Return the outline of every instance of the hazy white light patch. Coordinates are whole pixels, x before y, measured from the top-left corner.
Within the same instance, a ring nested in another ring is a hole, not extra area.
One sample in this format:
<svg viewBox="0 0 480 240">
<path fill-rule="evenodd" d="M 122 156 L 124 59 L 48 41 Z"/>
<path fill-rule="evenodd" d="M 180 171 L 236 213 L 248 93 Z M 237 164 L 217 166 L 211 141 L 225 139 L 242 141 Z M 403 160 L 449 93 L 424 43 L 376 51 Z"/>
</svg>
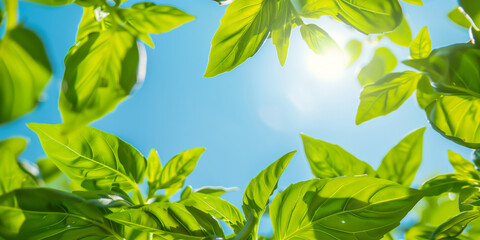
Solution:
<svg viewBox="0 0 480 240">
<path fill-rule="evenodd" d="M 94 13 L 97 21 L 99 22 L 104 18 L 110 14 L 108 12 L 104 12 L 101 7 L 98 7 L 94 9 Z"/>
<path fill-rule="evenodd" d="M 340 51 L 336 51 L 332 50 L 333 51 L 327 52 L 322 55 L 316 54 L 312 51 L 309 51 L 306 53 L 305 64 L 308 70 L 315 76 L 322 80 L 328 81 L 332 81 L 337 80 L 343 76 L 346 66 L 344 53 Z"/>
<path fill-rule="evenodd" d="M 448 194 L 448 198 L 451 200 L 455 200 L 456 198 L 456 194 L 452 192 L 449 192 Z"/>
<path fill-rule="evenodd" d="M 144 80 L 146 75 L 147 57 L 146 51 L 144 45 L 141 43 L 137 42 L 137 44 L 139 52 L 139 59 L 137 73 L 137 83 L 135 87 L 138 88 L 140 87 Z"/>
</svg>

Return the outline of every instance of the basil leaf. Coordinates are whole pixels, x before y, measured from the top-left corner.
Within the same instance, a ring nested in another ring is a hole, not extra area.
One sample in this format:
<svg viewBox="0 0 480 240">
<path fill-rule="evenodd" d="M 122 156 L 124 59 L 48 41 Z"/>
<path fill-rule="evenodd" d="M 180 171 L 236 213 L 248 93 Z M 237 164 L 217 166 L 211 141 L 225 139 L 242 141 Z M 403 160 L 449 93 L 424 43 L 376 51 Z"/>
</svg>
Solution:
<svg viewBox="0 0 480 240">
<path fill-rule="evenodd" d="M 218 219 L 223 221 L 236 233 L 240 232 L 244 226 L 246 221 L 245 218 L 238 208 L 226 201 L 220 198 L 208 194 L 204 194 L 199 192 L 192 192 L 186 196 L 182 195 L 182 199 L 181 203 L 187 206 L 191 206 L 211 215 Z"/>
<path fill-rule="evenodd" d="M 438 227 L 433 233 L 430 239 L 433 240 L 443 239 L 457 236 L 461 234 L 470 222 L 480 217 L 480 211 L 466 211 L 468 212 L 463 212 L 457 215 L 450 219 L 446 222 Z"/>
<path fill-rule="evenodd" d="M 244 191 L 242 208 L 245 216 L 254 216 L 253 230 L 250 235 L 255 236 L 257 235 L 258 222 L 269 202 L 269 198 L 277 187 L 280 178 L 296 151 L 289 152 L 277 160 L 259 173 L 256 177 L 251 180 Z"/>
<path fill-rule="evenodd" d="M 35 33 L 19 25 L 6 31 L 4 38 L 0 40 L 0 124 L 11 121 L 31 111 L 36 106 L 39 101 L 42 91 L 52 75 L 52 70 L 41 40 Z"/>
<path fill-rule="evenodd" d="M 296 10 L 302 17 L 311 18 L 320 18 L 321 16 L 328 15 L 335 16 L 338 12 L 338 8 L 335 2 L 336 1 L 328 0 L 324 1 L 312 0 L 292 0 L 292 3 Z"/>
<path fill-rule="evenodd" d="M 1 141 L 0 142 L 0 195 L 8 193 L 16 189 L 27 187 L 33 187 L 37 186 L 37 182 L 35 178 L 22 167 L 17 161 L 18 157 L 26 146 L 27 144 L 26 140 L 22 138 L 11 138 Z"/>
<path fill-rule="evenodd" d="M 55 165 L 53 161 L 47 158 L 45 158 L 37 161 L 38 168 L 40 173 L 40 176 L 44 183 L 48 184 L 56 180 L 61 174 L 61 172 L 56 165 Z"/>
<path fill-rule="evenodd" d="M 76 0 L 26 0 L 28 1 L 37 3 L 46 5 L 55 6 L 60 6 L 70 4 L 74 2 Z"/>
<path fill-rule="evenodd" d="M 403 17 L 402 10 L 398 0 L 371 0 L 367 1 L 347 0 L 334 0 L 338 7 L 338 13 L 337 17 L 345 23 L 350 25 L 360 31 L 367 34 L 381 33 L 394 30 L 401 22 Z"/>
<path fill-rule="evenodd" d="M 393 181 L 405 186 L 410 186 L 414 179 L 417 171 L 420 166 L 422 160 L 423 140 L 423 136 L 426 129 L 425 126 L 409 134 L 390 150 L 383 159 L 377 171 L 378 176 L 381 178 Z"/>
<path fill-rule="evenodd" d="M 356 122 L 357 125 L 377 117 L 386 115 L 396 110 L 412 95 L 416 88 L 419 80 L 422 78 L 423 74 L 410 71 L 399 73 L 391 73 L 374 83 L 365 86 L 360 95 L 360 104 L 357 111 Z"/>
<path fill-rule="evenodd" d="M 53 161 L 62 172 L 75 182 L 81 183 L 82 187 L 91 190 L 110 190 L 113 185 L 117 185 L 123 190 L 127 192 L 138 188 L 136 183 L 140 183 L 144 180 L 146 163 L 145 158 L 133 147 L 112 134 L 106 133 L 91 127 L 84 127 L 68 134 L 62 132 L 63 129 L 61 125 L 54 125 L 34 123 L 30 123 L 26 125 L 35 132 L 39 137 L 44 150 L 49 158 Z"/>
<path fill-rule="evenodd" d="M 403 18 L 402 21 L 398 27 L 393 31 L 385 34 L 392 42 L 398 45 L 405 47 L 409 47 L 412 40 L 412 33 L 409 25 L 405 18 Z"/>
<path fill-rule="evenodd" d="M 158 184 L 158 188 L 167 190 L 166 191 L 167 196 L 171 196 L 180 189 L 183 185 L 186 178 L 194 169 L 196 165 L 198 160 L 205 150 L 206 149 L 202 147 L 201 147 L 188 150 L 176 155 L 171 159 L 167 163 L 163 169 L 160 176 Z"/>
<path fill-rule="evenodd" d="M 301 134 L 302 142 L 303 140 L 304 150 L 312 172 L 315 177 L 320 178 L 331 178 L 350 175 L 361 175 L 365 174 L 375 176 L 375 170 L 367 163 L 360 160 L 339 146 L 334 144 L 333 144 Z"/>
<path fill-rule="evenodd" d="M 420 59 L 425 58 L 429 56 L 431 52 L 431 41 L 427 26 L 421 29 L 421 30 L 416 37 L 412 42 L 410 47 L 410 51 L 412 59 Z"/>
<path fill-rule="evenodd" d="M 449 12 L 448 14 L 448 18 L 453 22 L 459 26 L 469 29 L 472 24 L 471 23 L 465 15 L 460 9 L 461 8 L 457 7 L 456 8 Z"/>
<path fill-rule="evenodd" d="M 480 184 L 480 181 L 471 178 L 461 174 L 455 173 L 440 175 L 431 179 L 427 181 L 422 185 L 420 189 L 424 192 L 426 196 L 437 196 L 443 193 L 450 192 L 458 193 L 463 187 L 468 186 L 474 186 Z"/>
<path fill-rule="evenodd" d="M 429 78 L 425 73 L 420 80 L 418 82 L 416 95 L 417 101 L 419 105 L 422 109 L 426 109 L 428 105 L 429 105 L 441 96 L 441 95 L 434 90 L 430 82 Z"/>
<path fill-rule="evenodd" d="M 293 25 L 293 16 L 294 18 L 293 12 L 294 10 L 290 0 L 280 0 L 278 4 L 279 4 L 279 8 L 276 14 L 274 25 L 272 32 L 272 41 L 276 48 L 278 57 L 281 65 L 284 66 L 287 56 L 290 36 Z"/>
<path fill-rule="evenodd" d="M 147 176 L 148 184 L 148 198 L 152 197 L 159 188 L 159 183 L 161 176 L 161 175 L 163 168 L 160 159 L 156 150 L 152 149 L 147 159 L 146 178 Z"/>
<path fill-rule="evenodd" d="M 204 77 L 213 77 L 221 73 L 230 71 L 242 63 L 247 59 L 255 54 L 263 43 L 271 30 L 271 26 L 276 14 L 276 0 L 236 0 L 229 5 L 225 14 L 222 18 L 220 26 L 212 40 L 208 65 Z"/>
<path fill-rule="evenodd" d="M 347 66 L 351 66 L 360 56 L 362 52 L 362 42 L 361 42 L 357 40 L 351 40 L 346 44 L 345 49 L 346 54 L 347 52 L 348 58 L 348 62 Z"/>
<path fill-rule="evenodd" d="M 142 79 L 144 74 L 144 66 L 139 64 L 139 59 L 146 57 L 140 55 L 138 49 L 135 38 L 131 34 L 124 30 L 119 26 L 116 31 L 113 29 L 89 34 L 88 36 L 82 39 L 74 46 L 70 50 L 65 59 L 65 70 L 63 84 L 59 104 L 63 119 L 68 129 L 73 128 L 87 124 L 103 116 L 114 109 L 118 103 L 128 96 L 133 87 L 137 81 Z"/>
<path fill-rule="evenodd" d="M 218 197 L 222 196 L 223 194 L 232 191 L 238 191 L 238 188 L 234 187 L 227 188 L 223 187 L 214 187 L 209 186 L 205 187 L 202 187 L 194 191 L 196 192 L 206 194 L 213 196 Z"/>
<path fill-rule="evenodd" d="M 371 83 L 374 83 L 392 71 L 396 67 L 398 62 L 394 54 L 387 48 L 383 47 L 376 49 L 374 56 L 368 64 L 362 68 L 358 75 L 358 80 L 361 86 L 365 86 Z"/>
<path fill-rule="evenodd" d="M 141 2 L 133 5 L 127 9 L 120 9 L 121 13 L 126 19 L 128 24 L 129 24 L 141 32 L 150 33 L 158 33 L 156 34 L 167 32 L 173 29 L 178 27 L 183 24 L 195 19 L 195 17 L 176 8 L 171 6 L 163 5 L 157 5 L 151 2 Z"/>
<path fill-rule="evenodd" d="M 423 1 L 421 0 L 402 0 L 405 2 L 412 4 L 423 6 Z"/>
<path fill-rule="evenodd" d="M 320 55 L 328 53 L 329 51 L 334 52 L 341 52 L 339 47 L 336 42 L 332 39 L 328 33 L 321 28 L 314 24 L 305 24 L 301 26 L 300 30 L 303 39 L 307 44 L 315 53 Z"/>
<path fill-rule="evenodd" d="M 413 190 L 386 180 L 364 176 L 350 176 L 331 179 L 314 179 L 293 184 L 276 196 L 269 208 L 274 231 L 274 238 L 279 240 L 286 239 L 379 239 L 400 224 L 400 220 L 405 216 L 422 197 L 421 191 Z"/>
<path fill-rule="evenodd" d="M 95 206 L 86 202 L 82 199 L 71 194 L 55 190 L 42 188 L 28 188 L 24 189 L 18 189 L 6 195 L 0 196 L 0 232 L 0 236 L 9 239 L 78 239 L 96 237 L 95 239 L 112 239 L 113 237 L 120 239 L 118 226 L 105 219 L 102 212 Z"/>
<path fill-rule="evenodd" d="M 161 237 L 168 239 L 203 239 L 212 235 L 215 236 L 224 237 L 224 233 L 219 224 L 213 217 L 195 208 L 183 205 L 179 203 L 162 202 L 160 203 L 154 203 L 137 208 L 134 208 L 108 214 L 106 218 L 118 223 L 143 232 L 150 232 Z"/>
<path fill-rule="evenodd" d="M 450 150 L 448 150 L 448 157 L 450 162 L 452 166 L 458 174 L 462 174 L 471 178 L 480 180 L 480 177 L 478 173 L 475 168 L 475 165 L 461 156 L 461 155 Z"/>
</svg>

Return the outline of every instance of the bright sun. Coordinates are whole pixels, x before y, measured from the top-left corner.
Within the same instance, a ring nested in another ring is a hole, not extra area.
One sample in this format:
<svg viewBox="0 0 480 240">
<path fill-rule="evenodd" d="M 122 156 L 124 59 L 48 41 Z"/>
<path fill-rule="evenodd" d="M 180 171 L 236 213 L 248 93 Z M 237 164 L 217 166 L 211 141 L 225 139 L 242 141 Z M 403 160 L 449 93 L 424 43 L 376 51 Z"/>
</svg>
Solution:
<svg viewBox="0 0 480 240">
<path fill-rule="evenodd" d="M 314 75 L 319 78 L 323 80 L 329 81 L 333 81 L 339 79 L 343 74 L 346 67 L 345 58 L 343 52 L 339 51 L 334 51 L 334 50 L 321 55 L 317 54 L 312 51 L 307 51 L 306 56 L 306 65 L 309 71 Z"/>
</svg>

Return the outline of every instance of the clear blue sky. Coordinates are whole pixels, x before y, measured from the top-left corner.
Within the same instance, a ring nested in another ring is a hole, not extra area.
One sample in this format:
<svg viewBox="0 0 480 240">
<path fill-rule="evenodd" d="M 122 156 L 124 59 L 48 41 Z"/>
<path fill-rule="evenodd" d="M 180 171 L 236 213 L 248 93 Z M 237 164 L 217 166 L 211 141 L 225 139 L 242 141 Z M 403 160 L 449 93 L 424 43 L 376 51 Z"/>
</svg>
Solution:
<svg viewBox="0 0 480 240">
<path fill-rule="evenodd" d="M 378 118 L 358 126 L 354 122 L 361 90 L 354 73 L 371 58 L 373 46 L 369 46 L 359 62 L 354 65 L 339 79 L 333 81 L 313 73 L 306 63 L 309 50 L 301 38 L 298 28 L 293 31 L 288 59 L 283 68 L 279 65 L 273 45 L 269 39 L 256 55 L 231 72 L 209 79 L 202 78 L 207 63 L 211 40 L 218 26 L 226 7 L 209 0 L 183 0 L 179 1 L 155 1 L 155 3 L 170 4 L 196 16 L 196 20 L 167 33 L 153 36 L 156 49 L 146 47 L 148 56 L 147 75 L 142 87 L 136 91 L 113 112 L 92 124 L 95 128 L 117 135 L 147 155 L 151 148 L 156 148 L 164 163 L 174 155 L 186 149 L 203 146 L 207 149 L 191 176 L 187 178 L 186 184 L 197 188 L 207 185 L 214 186 L 239 187 L 240 191 L 226 194 L 225 198 L 240 207 L 242 193 L 251 178 L 276 159 L 292 150 L 299 150 L 281 180 L 278 188 L 284 188 L 293 183 L 313 177 L 304 154 L 299 133 L 303 132 L 310 136 L 338 144 L 363 160 L 377 167 L 385 154 L 407 133 L 422 126 L 427 126 L 424 145 L 424 160 L 414 183 L 415 187 L 435 173 L 452 171 L 447 159 L 447 149 L 451 149 L 469 158 L 471 151 L 444 139 L 429 126 L 423 112 L 412 97 L 397 111 L 385 117 Z M 76 29 L 83 10 L 78 6 L 50 7 L 23 2 L 20 5 L 20 21 L 37 32 L 44 41 L 54 68 L 54 77 L 46 88 L 44 101 L 31 113 L 11 123 L 0 126 L 0 139 L 16 136 L 23 136 L 30 139 L 30 144 L 22 156 L 24 160 L 33 161 L 45 155 L 36 136 L 24 124 L 30 122 L 61 123 L 58 107 L 58 95 L 64 67 L 63 58 L 70 46 L 74 44 Z M 414 36 L 425 25 L 429 27 L 434 48 L 468 40 L 468 33 L 445 18 L 447 13 L 457 5 L 455 0 L 424 0 L 424 7 L 402 3 L 407 19 L 413 27 Z M 334 38 L 342 45 L 352 38 L 362 39 L 361 35 L 329 19 L 314 22 L 331 31 Z M 408 49 L 394 46 L 385 38 L 379 43 L 393 48 L 399 59 L 405 59 L 409 54 Z M 405 70 L 400 64 L 397 71 Z"/>
</svg>

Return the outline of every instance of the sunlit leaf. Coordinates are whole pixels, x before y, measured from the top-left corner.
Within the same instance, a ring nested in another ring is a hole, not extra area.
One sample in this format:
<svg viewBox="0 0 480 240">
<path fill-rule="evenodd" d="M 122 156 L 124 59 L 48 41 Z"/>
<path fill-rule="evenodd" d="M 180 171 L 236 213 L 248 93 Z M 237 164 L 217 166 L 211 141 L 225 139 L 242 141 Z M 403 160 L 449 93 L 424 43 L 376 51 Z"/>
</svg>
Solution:
<svg viewBox="0 0 480 240">
<path fill-rule="evenodd" d="M 346 44 L 345 49 L 345 51 L 349 58 L 347 66 L 351 66 L 360 56 L 362 52 L 362 42 L 361 42 L 357 40 L 351 40 Z"/>
<path fill-rule="evenodd" d="M 480 26 L 480 6 L 476 0 L 458 0 L 459 5 L 463 10 L 469 17 L 474 25 L 478 30 Z"/>
<path fill-rule="evenodd" d="M 212 235 L 224 237 L 223 231 L 217 221 L 211 216 L 193 207 L 185 206 L 179 203 L 161 202 L 163 203 L 154 203 L 138 208 L 134 208 L 108 214 L 107 218 L 118 223 L 140 231 L 149 232 L 167 239 L 202 239 Z"/>
<path fill-rule="evenodd" d="M 166 190 L 167 196 L 171 196 L 180 189 L 183 185 L 186 178 L 194 169 L 198 160 L 205 150 L 202 146 L 198 148 L 194 148 L 180 153 L 176 155 L 171 159 L 167 163 L 163 169 L 160 176 L 158 184 L 158 188 Z"/>
<path fill-rule="evenodd" d="M 54 163 L 53 161 L 48 158 L 45 158 L 38 160 L 37 163 L 40 174 L 41 179 L 47 184 L 52 182 L 56 180 L 61 175 L 61 171 L 58 168 Z"/>
<path fill-rule="evenodd" d="M 12 138 L 0 141 L 0 195 L 8 193 L 16 189 L 27 187 L 33 187 L 37 186 L 36 179 L 20 165 L 17 161 L 18 157 L 26 146 L 27 143 L 25 139 L 21 138 Z"/>
<path fill-rule="evenodd" d="M 57 6 L 66 5 L 74 2 L 76 0 L 26 0 L 28 1 L 43 4 L 53 6 Z"/>
<path fill-rule="evenodd" d="M 421 108 L 424 109 L 442 95 L 438 94 L 440 93 L 435 92 L 433 88 L 427 75 L 425 73 L 419 81 L 417 86 L 416 97 L 418 103 Z"/>
<path fill-rule="evenodd" d="M 320 178 L 331 178 L 350 175 L 361 175 L 365 174 L 375 176 L 375 170 L 368 164 L 360 160 L 339 146 L 301 134 L 304 147 L 304 150 L 312 172 L 315 177 Z"/>
<path fill-rule="evenodd" d="M 148 184 L 148 197 L 152 197 L 156 191 L 157 190 L 159 189 L 160 179 L 163 168 L 160 159 L 156 150 L 155 149 L 151 149 L 150 153 L 147 159 L 146 178 L 147 176 Z"/>
<path fill-rule="evenodd" d="M 438 227 L 433 233 L 430 239 L 432 240 L 447 239 L 445 238 L 455 237 L 461 234 L 470 222 L 480 217 L 480 211 L 469 211 L 467 212 L 463 212 L 457 215 L 450 219 L 446 222 Z"/>
<path fill-rule="evenodd" d="M 187 206 L 192 206 L 200 210 L 213 216 L 218 219 L 223 221 L 232 228 L 235 233 L 239 233 L 245 224 L 245 218 L 238 208 L 226 201 L 220 198 L 208 194 L 204 194 L 199 192 L 191 192 L 186 196 L 182 195 L 182 203 Z"/>
<path fill-rule="evenodd" d="M 424 127 L 413 132 L 408 135 L 389 151 L 382 161 L 377 171 L 378 176 L 381 178 L 390 180 L 408 187 L 413 181 L 417 171 L 420 166 L 422 160 L 423 138 L 424 133 L 426 128 Z"/>
<path fill-rule="evenodd" d="M 480 206 L 480 188 L 478 187 L 465 187 L 459 191 L 459 209 L 462 211 L 478 210 Z"/>
<path fill-rule="evenodd" d="M 160 33 L 167 32 L 187 22 L 191 21 L 195 19 L 195 17 L 176 8 L 171 6 L 163 5 L 157 5 L 151 2 L 141 2 L 133 5 L 127 9 L 122 9 L 122 13 L 126 17 L 128 25 L 130 24 L 137 29 L 143 32 L 152 33 Z"/>
<path fill-rule="evenodd" d="M 480 131 L 473 131 L 478 128 L 480 121 L 480 98 L 462 95 L 458 96 L 445 96 L 440 97 L 426 108 L 427 117 L 434 128 L 445 137 L 457 143 L 467 147 L 476 149 L 480 147 Z"/>
<path fill-rule="evenodd" d="M 108 191 L 99 190 L 93 191 L 72 191 L 73 194 L 80 197 L 84 199 L 89 203 L 99 207 L 106 207 L 110 208 L 115 207 L 127 207 L 135 205 L 131 199 L 126 193 L 122 192 L 118 189 L 113 189 L 117 191 L 112 190 Z"/>
<path fill-rule="evenodd" d="M 256 236 L 258 224 L 258 222 L 268 203 L 270 197 L 273 193 L 276 188 L 280 177 L 283 173 L 296 151 L 291 151 L 293 152 L 288 153 L 277 160 L 259 173 L 256 177 L 251 180 L 244 191 L 242 208 L 245 216 L 253 215 L 254 221 L 257 221 L 252 225 L 255 225 L 253 232 L 251 234 L 252 236 Z"/>
<path fill-rule="evenodd" d="M 116 231 L 120 231 L 117 227 L 103 217 L 103 213 L 95 206 L 74 195 L 67 193 L 55 190 L 40 188 L 27 188 L 25 189 L 19 189 L 0 197 L 0 236 L 9 239 L 78 239 L 88 238 L 103 239 L 121 238 Z"/>
<path fill-rule="evenodd" d="M 405 18 L 404 17 L 400 25 L 393 31 L 385 34 L 390 40 L 396 44 L 397 44 L 404 47 L 409 47 L 412 40 L 412 33 L 409 25 Z"/>
<path fill-rule="evenodd" d="M 127 97 L 135 84 L 143 74 L 145 66 L 139 65 L 140 56 L 135 38 L 129 33 L 118 26 L 116 30 L 112 29 L 90 34 L 86 37 L 82 39 L 74 46 L 70 50 L 65 59 L 65 72 L 59 104 L 64 122 L 68 128 L 73 128 L 78 126 L 85 125 L 103 116 L 114 109 L 118 103 Z M 140 67 L 138 74 L 136 69 Z"/>
<path fill-rule="evenodd" d="M 294 184 L 277 195 L 270 206 L 270 215 L 273 226 L 275 239 L 357 239 L 368 240 L 379 239 L 400 224 L 400 221 L 422 197 L 421 192 L 411 189 L 386 180 L 364 176 L 350 176 L 331 179 L 315 179 Z"/>
<path fill-rule="evenodd" d="M 360 31 L 367 34 L 381 33 L 394 30 L 401 22 L 403 17 L 402 10 L 398 0 L 371 0 L 367 1 L 347 0 L 334 0 L 338 7 L 338 13 L 337 17 L 345 23 L 350 25 Z"/>
<path fill-rule="evenodd" d="M 112 134 L 106 133 L 91 127 L 84 127 L 68 134 L 63 134 L 61 125 L 54 125 L 33 123 L 29 123 L 28 127 L 34 131 L 38 135 L 43 148 L 47 155 L 57 166 L 64 173 L 72 180 L 82 184 L 82 187 L 92 190 L 110 190 L 113 185 L 117 185 L 123 190 L 127 192 L 138 188 L 136 183 L 142 182 L 145 175 L 146 162 L 144 157 L 133 147 Z"/>
<path fill-rule="evenodd" d="M 332 52 L 337 53 L 341 52 L 339 47 L 336 42 L 332 39 L 328 33 L 321 28 L 314 24 L 305 24 L 301 26 L 300 30 L 303 39 L 312 50 L 317 54 L 327 54 L 328 52 Z"/>
<path fill-rule="evenodd" d="M 422 77 L 423 74 L 411 71 L 408 71 L 400 73 L 391 73 L 374 83 L 365 86 L 360 95 L 360 104 L 357 111 L 356 124 L 360 124 L 376 117 L 387 115 L 400 107 L 412 94 L 415 90 L 419 81 Z"/>
<path fill-rule="evenodd" d="M 338 8 L 335 2 L 336 1 L 329 0 L 325 1 L 311 0 L 292 0 L 292 3 L 296 10 L 302 17 L 311 18 L 318 18 L 324 15 L 329 15 L 334 16 L 338 13 Z"/>
<path fill-rule="evenodd" d="M 276 14 L 275 20 L 272 32 L 272 41 L 276 48 L 278 57 L 281 65 L 283 66 L 286 60 L 289 46 L 289 41 L 293 24 L 293 11 L 293 7 L 290 0 L 280 0 L 278 4 L 279 4 L 279 8 Z"/>
<path fill-rule="evenodd" d="M 457 7 L 448 13 L 448 16 L 451 21 L 460 26 L 468 29 L 472 25 L 471 23 L 462 11 Z"/>
<path fill-rule="evenodd" d="M 394 54 L 387 48 L 382 47 L 377 49 L 376 49 L 375 53 L 373 57 L 367 65 L 362 68 L 358 75 L 358 80 L 361 86 L 365 86 L 369 84 L 377 81 L 393 70 L 396 66 L 398 62 Z"/>
<path fill-rule="evenodd" d="M 421 0 L 402 0 L 405 2 L 412 4 L 423 6 L 423 1 Z"/>
<path fill-rule="evenodd" d="M 468 186 L 474 186 L 480 184 L 480 180 L 473 179 L 467 176 L 456 173 L 452 173 L 448 174 L 440 175 L 431 179 L 426 182 L 421 186 L 421 190 L 425 193 L 426 196 L 437 196 L 443 193 L 450 192 L 458 193 L 463 187 Z"/>
<path fill-rule="evenodd" d="M 218 197 L 222 196 L 225 193 L 232 191 L 238 191 L 238 188 L 234 187 L 232 187 L 228 188 L 219 186 L 215 187 L 211 186 L 205 186 L 207 187 L 202 187 L 198 189 L 195 190 L 195 192 L 206 194 Z"/>
<path fill-rule="evenodd" d="M 429 56 L 431 52 L 431 41 L 427 26 L 421 29 L 421 30 L 416 37 L 411 43 L 410 50 L 411 58 L 414 59 L 420 59 L 425 58 Z"/>
<path fill-rule="evenodd" d="M 19 25 L 7 31 L 4 36 L 0 41 L 0 124 L 6 123 L 19 117 L 31 111 L 38 104 L 43 89 L 52 75 L 52 70 L 41 40 L 35 33 Z"/>
<path fill-rule="evenodd" d="M 475 168 L 475 165 L 461 156 L 461 155 L 450 150 L 448 150 L 448 157 L 451 164 L 457 173 L 462 174 L 463 174 L 474 179 L 480 179 L 480 177 L 478 173 Z"/>
<path fill-rule="evenodd" d="M 277 5 L 275 0 L 235 0 L 227 7 L 227 11 L 221 20 L 220 26 L 212 40 L 212 45 L 209 57 L 209 62 L 204 77 L 212 77 L 224 72 L 230 71 L 237 66 L 256 53 L 267 37 L 271 29 L 271 25 L 276 15 L 276 7 Z"/>
</svg>

